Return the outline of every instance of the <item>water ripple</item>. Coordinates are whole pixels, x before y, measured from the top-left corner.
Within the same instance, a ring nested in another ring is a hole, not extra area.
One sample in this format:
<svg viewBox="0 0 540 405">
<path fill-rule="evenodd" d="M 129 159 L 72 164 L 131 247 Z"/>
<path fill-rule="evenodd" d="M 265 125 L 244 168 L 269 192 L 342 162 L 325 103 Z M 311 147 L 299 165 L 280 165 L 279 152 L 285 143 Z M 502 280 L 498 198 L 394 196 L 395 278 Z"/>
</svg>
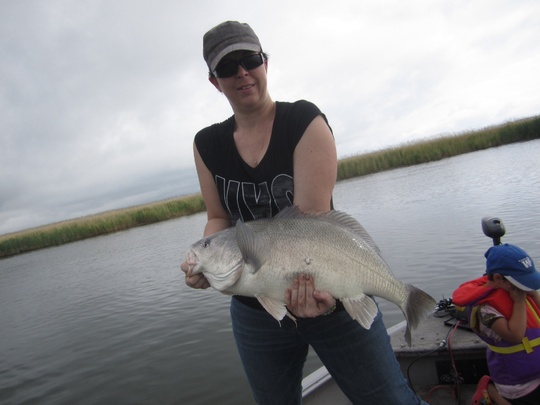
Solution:
<svg viewBox="0 0 540 405">
<path fill-rule="evenodd" d="M 0 403 L 5 404 L 200 404 L 217 403 L 224 404 L 251 403 L 251 398 L 233 342 L 228 305 L 230 298 L 212 290 L 192 290 L 185 286 L 179 266 L 190 244 L 200 237 L 205 221 L 205 213 L 1 260 L 0 261 Z M 536 158 L 540 153 L 540 140 L 460 156 L 438 162 L 376 174 L 337 184 L 334 196 L 336 208 L 349 212 L 363 223 L 378 244 L 396 276 L 425 290 L 437 298 L 448 297 L 461 282 L 481 274 L 484 264 L 483 254 L 491 242 L 481 233 L 480 218 L 486 215 L 500 215 L 507 227 L 506 240 L 520 245 L 540 261 L 540 230 L 537 226 L 540 179 Z M 387 327 L 404 318 L 394 304 L 380 300 Z M 320 364 L 311 352 L 306 366 L 308 372 Z"/>
</svg>

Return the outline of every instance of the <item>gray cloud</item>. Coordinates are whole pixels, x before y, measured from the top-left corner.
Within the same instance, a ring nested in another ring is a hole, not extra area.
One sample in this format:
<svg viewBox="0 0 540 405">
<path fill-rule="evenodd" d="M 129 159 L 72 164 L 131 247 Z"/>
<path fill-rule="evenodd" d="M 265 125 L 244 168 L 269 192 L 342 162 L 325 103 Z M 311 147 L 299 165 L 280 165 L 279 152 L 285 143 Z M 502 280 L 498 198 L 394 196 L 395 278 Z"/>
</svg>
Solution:
<svg viewBox="0 0 540 405">
<path fill-rule="evenodd" d="M 201 48 L 203 32 L 225 19 L 235 19 L 251 23 L 271 56 L 269 75 L 271 95 L 278 100 L 308 99 L 318 104 L 332 123 L 340 156 L 373 150 L 439 134 L 473 129 L 539 113 L 540 95 L 530 89 L 540 88 L 540 29 L 534 16 L 539 15 L 540 4 L 532 0 L 460 2 L 424 1 L 343 1 L 329 5 L 327 1 L 266 2 L 258 4 L 237 0 L 221 3 L 210 1 L 197 2 L 122 0 L 112 2 L 92 0 L 83 2 L 30 0 L 3 4 L 0 20 L 0 165 L 0 234 L 56 221 L 198 191 L 192 156 L 192 139 L 197 130 L 232 114 L 226 100 L 208 84 Z"/>
</svg>

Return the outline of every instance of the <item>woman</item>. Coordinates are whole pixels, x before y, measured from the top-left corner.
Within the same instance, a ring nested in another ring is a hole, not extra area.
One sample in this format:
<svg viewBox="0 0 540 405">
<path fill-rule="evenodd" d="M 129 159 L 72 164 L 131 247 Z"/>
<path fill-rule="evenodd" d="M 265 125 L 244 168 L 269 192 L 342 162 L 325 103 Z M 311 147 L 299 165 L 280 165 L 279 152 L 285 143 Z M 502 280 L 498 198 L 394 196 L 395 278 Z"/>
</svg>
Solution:
<svg viewBox="0 0 540 405">
<path fill-rule="evenodd" d="M 307 213 L 321 213 L 332 209 L 332 194 L 337 172 L 337 159 L 334 139 L 326 118 L 316 106 L 306 101 L 291 103 L 273 102 L 267 88 L 268 60 L 255 33 L 247 24 L 227 21 L 208 31 L 203 38 L 203 55 L 209 69 L 209 80 L 230 102 L 234 115 L 224 122 L 205 128 L 195 136 L 194 155 L 202 195 L 206 203 L 208 220 L 204 230 L 205 237 L 228 227 L 240 220 L 247 221 L 274 216 L 283 208 L 294 204 Z M 302 371 L 309 345 L 313 347 L 340 387 L 353 403 L 386 404 L 417 404 L 422 403 L 410 390 L 400 371 L 379 313 L 370 330 L 365 330 L 343 310 L 343 306 L 328 293 L 315 290 L 313 278 L 300 274 L 285 295 L 288 309 L 297 319 L 296 324 L 286 317 L 280 324 L 266 312 L 254 298 L 234 296 L 231 301 L 231 314 L 235 339 L 256 402 L 260 404 L 300 404 Z M 184 262 L 181 267 L 186 274 L 186 284 L 193 288 L 208 288 L 210 283 L 201 275 L 191 275 L 189 266 Z"/>
</svg>

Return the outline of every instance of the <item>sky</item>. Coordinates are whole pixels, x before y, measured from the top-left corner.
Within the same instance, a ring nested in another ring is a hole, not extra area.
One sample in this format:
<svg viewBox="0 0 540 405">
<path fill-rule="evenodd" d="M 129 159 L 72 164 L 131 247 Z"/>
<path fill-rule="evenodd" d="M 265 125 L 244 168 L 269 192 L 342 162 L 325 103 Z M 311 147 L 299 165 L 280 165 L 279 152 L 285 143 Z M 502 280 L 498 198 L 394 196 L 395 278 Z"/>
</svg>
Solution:
<svg viewBox="0 0 540 405">
<path fill-rule="evenodd" d="M 202 37 L 207 30 L 226 20 L 248 22 L 259 36 L 264 50 L 269 54 L 269 89 L 273 100 L 290 101 L 305 99 L 314 102 L 326 115 L 333 129 L 339 158 L 400 145 L 437 136 L 456 134 L 540 114 L 540 2 L 533 0 L 346 0 L 196 1 L 164 0 L 0 0 L 0 234 L 111 210 L 199 192 L 193 159 L 192 140 L 197 131 L 233 114 L 227 101 L 208 81 L 206 65 L 202 57 Z"/>
</svg>

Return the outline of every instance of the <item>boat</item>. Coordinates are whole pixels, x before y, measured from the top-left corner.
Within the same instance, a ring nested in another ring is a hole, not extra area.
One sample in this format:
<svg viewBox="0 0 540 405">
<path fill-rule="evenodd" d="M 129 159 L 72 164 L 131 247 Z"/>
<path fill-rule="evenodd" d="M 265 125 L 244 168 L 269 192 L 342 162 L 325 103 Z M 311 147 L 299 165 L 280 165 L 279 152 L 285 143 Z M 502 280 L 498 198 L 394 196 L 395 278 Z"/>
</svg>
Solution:
<svg viewBox="0 0 540 405">
<path fill-rule="evenodd" d="M 395 355 L 404 376 L 415 393 L 426 402 L 432 405 L 441 405 L 472 404 L 472 398 L 476 390 L 479 379 L 483 376 L 489 374 L 486 359 L 486 345 L 469 327 L 465 315 L 454 307 L 451 299 L 442 299 L 432 313 L 412 333 L 412 343 L 410 348 L 405 341 L 404 334 L 406 327 L 405 321 L 387 329 Z M 351 404 L 332 378 L 327 369 L 323 366 L 304 378 L 302 384 L 304 405 L 347 405 Z M 502 221 L 496 217 L 483 217 L 481 223 L 484 234 L 492 239 L 494 245 L 500 244 L 505 231 Z"/>
<path fill-rule="evenodd" d="M 420 398 L 432 405 L 470 404 L 480 378 L 488 373 L 486 358 L 486 344 L 469 329 L 466 321 L 455 317 L 451 300 L 443 300 L 437 305 L 446 307 L 438 309 L 425 319 L 412 334 L 412 343 L 409 348 L 403 336 L 407 325 L 405 321 L 387 329 L 395 355 L 403 375 Z M 347 405 L 352 404 L 339 388 L 324 365 L 303 379 L 303 405 Z"/>
</svg>

